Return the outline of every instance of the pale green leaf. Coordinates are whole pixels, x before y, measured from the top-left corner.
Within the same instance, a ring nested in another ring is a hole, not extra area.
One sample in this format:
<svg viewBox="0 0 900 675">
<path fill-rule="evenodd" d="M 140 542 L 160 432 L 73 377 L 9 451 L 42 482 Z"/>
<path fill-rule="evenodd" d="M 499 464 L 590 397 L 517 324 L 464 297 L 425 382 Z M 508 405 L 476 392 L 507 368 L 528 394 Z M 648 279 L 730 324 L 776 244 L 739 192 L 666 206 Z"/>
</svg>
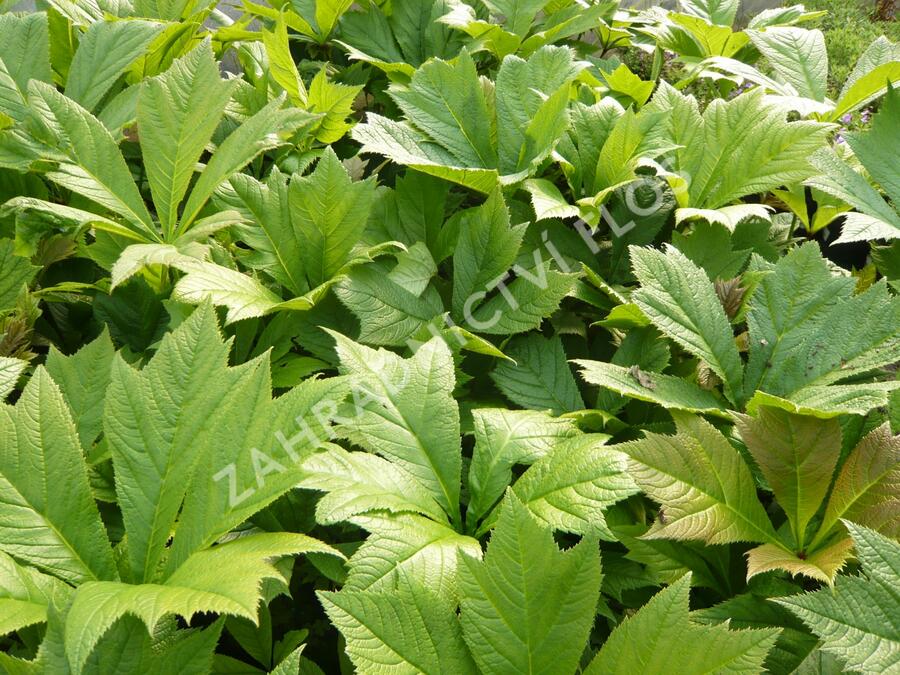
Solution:
<svg viewBox="0 0 900 675">
<path fill-rule="evenodd" d="M 725 393 L 732 402 L 739 403 L 743 372 L 742 363 L 735 344 L 731 326 L 711 281 L 704 272 L 679 251 L 671 247 L 664 253 L 634 246 L 629 248 L 635 273 L 642 286 L 632 294 L 632 299 L 657 328 L 688 351 L 704 361 L 725 382 Z"/>
<path fill-rule="evenodd" d="M 249 535 L 207 550 L 199 551 L 189 558 L 161 583 L 131 585 L 118 582 L 103 581 L 86 583 L 76 591 L 66 622 L 65 633 L 66 653 L 75 673 L 80 673 L 88 656 L 100 638 L 115 621 L 126 614 L 138 616 L 151 631 L 162 617 L 172 613 L 189 621 L 196 613 L 209 612 L 238 616 L 256 622 L 258 605 L 262 599 L 261 582 L 265 579 L 284 579 L 269 559 L 311 552 L 341 555 L 326 545 L 305 535 L 282 532 Z"/>
<path fill-rule="evenodd" d="M 743 541 L 777 544 L 777 536 L 756 493 L 755 484 L 749 469 L 740 454 L 715 427 L 699 417 L 680 412 L 672 412 L 678 432 L 673 436 L 645 432 L 645 439 L 622 443 L 611 447 L 630 456 L 631 476 L 646 494 L 661 505 L 663 516 L 659 517 L 645 537 L 650 539 L 665 538 L 705 541 L 709 545 Z"/>
<path fill-rule="evenodd" d="M 10 357 L 0 357 L 0 404 L 13 390 L 22 374 L 28 366 L 28 362 L 21 359 Z"/>
<path fill-rule="evenodd" d="M 512 479 L 512 467 L 517 464 L 530 464 L 547 454 L 564 439 L 574 436 L 579 432 L 573 420 L 553 417 L 544 412 L 495 409 L 477 409 L 472 412 L 475 442 L 468 474 L 469 500 L 466 519 L 473 523 L 484 516 L 501 497 Z"/>
<path fill-rule="evenodd" d="M 88 484 L 88 476 L 75 426 L 60 390 L 43 368 L 38 368 L 26 386 L 15 407 L 0 404 L 0 541 L 0 550 L 75 584 L 94 579 L 114 579 L 118 577 L 106 534 Z"/>
<path fill-rule="evenodd" d="M 374 195 L 375 185 L 374 180 L 353 183 L 332 149 L 328 148 L 319 160 L 313 173 L 306 177 L 294 176 L 291 181 L 289 191 L 289 203 L 293 225 L 304 244 L 300 249 L 300 261 L 306 274 L 310 287 L 315 287 L 333 278 L 349 262 L 352 249 L 362 238 Z"/>
<path fill-rule="evenodd" d="M 142 82 L 137 107 L 137 119 L 145 167 L 157 214 L 164 232 L 174 233 L 178 219 L 178 209 L 187 191 L 198 162 L 221 119 L 234 87 L 234 83 L 221 80 L 209 40 L 205 41 L 181 58 L 176 60 L 165 73 Z"/>
<path fill-rule="evenodd" d="M 376 350 L 357 344 L 333 332 L 342 373 L 348 374 L 367 395 L 354 404 L 356 414 L 341 426 L 354 443 L 394 461 L 406 470 L 426 488 L 456 523 L 459 517 L 459 500 L 461 461 L 459 411 L 452 394 L 455 382 L 454 366 L 449 348 L 443 340 L 435 338 L 420 347 L 412 357 L 404 359 L 384 349 Z"/>
<path fill-rule="evenodd" d="M 786 82 L 794 87 L 800 96 L 824 102 L 827 91 L 828 61 L 824 34 L 820 31 L 794 27 L 774 26 L 761 31 L 747 31 L 750 39 L 768 61 L 776 73 Z"/>
<path fill-rule="evenodd" d="M 319 592 L 318 596 L 332 622 L 342 633 L 347 643 L 348 656 L 360 672 L 382 673 L 386 675 L 413 675 L 417 673 L 433 673 L 437 675 L 457 675 L 472 672 L 474 667 L 463 640 L 452 601 L 414 579 L 402 578 L 393 589 L 373 591 L 343 590 L 339 593 Z"/>
<path fill-rule="evenodd" d="M 574 363 L 581 368 L 581 375 L 588 383 L 600 386 L 629 397 L 658 404 L 665 408 L 690 412 L 713 414 L 727 418 L 726 406 L 712 392 L 702 389 L 697 385 L 679 377 L 649 372 L 637 371 L 605 362 L 575 359 Z"/>
<path fill-rule="evenodd" d="M 582 535 L 595 534 L 610 541 L 616 539 L 607 525 L 603 512 L 607 507 L 636 493 L 638 489 L 628 473 L 628 461 L 625 455 L 604 445 L 608 437 L 602 434 L 585 434 L 556 443 L 552 450 L 529 468 L 513 486 L 513 491 L 530 511 L 555 529 Z"/>
<path fill-rule="evenodd" d="M 71 412 L 83 450 L 88 454 L 102 429 L 103 403 L 110 380 L 115 348 L 106 330 L 101 335 L 74 354 L 64 355 L 52 346 L 45 364 L 47 371 L 59 386 Z"/>
<path fill-rule="evenodd" d="M 162 25 L 148 21 L 131 20 L 127 21 L 110 21 L 93 23 L 81 37 L 70 67 L 65 89 L 65 95 L 90 111 L 94 111 L 105 95 L 132 63 L 142 55 L 144 51 L 161 30 Z"/>
<path fill-rule="evenodd" d="M 760 629 L 730 630 L 723 624 L 709 626 L 692 623 L 689 612 L 690 575 L 685 575 L 666 589 L 657 594 L 634 614 L 617 627 L 585 671 L 586 675 L 614 675 L 638 672 L 709 673 L 740 673 L 749 675 L 761 672 L 764 659 L 774 643 L 779 631 L 773 628 Z"/>
<path fill-rule="evenodd" d="M 483 562 L 461 555 L 460 584 L 460 619 L 464 637 L 480 670 L 492 673 L 573 672 L 578 663 L 583 647 L 594 621 L 602 574 L 596 540 L 586 538 L 570 550 L 560 551 L 553 539 L 552 532 L 537 521 L 514 495 L 510 494 L 503 504 Z"/>
<path fill-rule="evenodd" d="M 481 547 L 476 539 L 459 533 L 444 522 L 438 522 L 415 514 L 404 514 L 388 516 L 373 513 L 352 518 L 352 522 L 372 533 L 346 564 L 350 570 L 344 588 L 358 590 L 389 590 L 395 586 L 400 576 L 414 578 L 444 597 L 455 597 L 457 589 L 459 559 L 458 552 L 464 552 L 470 556 L 481 557 Z"/>
</svg>

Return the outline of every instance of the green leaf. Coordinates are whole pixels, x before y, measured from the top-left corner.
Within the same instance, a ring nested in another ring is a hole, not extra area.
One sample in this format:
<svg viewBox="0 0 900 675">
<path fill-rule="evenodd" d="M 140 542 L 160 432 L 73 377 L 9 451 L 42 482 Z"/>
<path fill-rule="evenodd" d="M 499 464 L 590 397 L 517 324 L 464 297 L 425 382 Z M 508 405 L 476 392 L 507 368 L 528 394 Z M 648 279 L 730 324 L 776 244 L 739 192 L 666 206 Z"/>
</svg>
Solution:
<svg viewBox="0 0 900 675">
<path fill-rule="evenodd" d="M 67 158 L 67 162 L 59 164 L 56 169 L 47 173 L 47 177 L 64 187 L 79 193 L 126 218 L 133 229 L 150 242 L 158 238 L 153 222 L 116 142 L 105 127 L 85 109 L 56 91 L 52 86 L 32 79 L 29 88 L 29 103 L 37 113 L 42 128 L 41 135 Z"/>
<path fill-rule="evenodd" d="M 138 581 L 148 582 L 155 578 L 194 467 L 201 455 L 202 447 L 197 438 L 211 414 L 238 382 L 241 370 L 226 368 L 229 346 L 221 339 L 213 312 L 208 308 L 200 308 L 177 331 L 165 337 L 157 354 L 142 371 L 137 371 L 120 359 L 114 361 L 104 414 L 104 430 L 116 470 L 116 487 L 125 527 L 129 534 L 128 554 L 132 572 Z M 209 387 L 211 373 L 215 373 L 217 387 Z M 157 414 L 145 414 L 146 410 L 156 410 Z"/>
<path fill-rule="evenodd" d="M 525 232 L 525 224 L 510 227 L 509 215 L 501 190 L 495 189 L 481 206 L 463 211 L 461 215 L 458 238 L 453 256 L 453 293 L 452 304 L 454 316 L 461 320 L 476 306 L 492 282 L 504 275 L 514 263 Z"/>
<path fill-rule="evenodd" d="M 33 12 L 23 15 L 11 12 L 4 12 L 0 17 L 0 60 L 21 93 L 27 91 L 29 80 L 33 79 L 48 83 L 53 81 L 50 59 L 49 28 L 47 13 L 41 12 Z"/>
<path fill-rule="evenodd" d="M 318 592 L 318 596 L 332 622 L 342 632 L 347 644 L 347 653 L 354 665 L 362 672 L 379 672 L 388 675 L 396 675 L 419 672 L 452 675 L 473 672 L 474 666 L 463 641 L 453 602 L 445 596 L 439 595 L 427 586 L 411 578 L 401 577 L 395 588 L 389 590 L 365 591 Z"/>
<path fill-rule="evenodd" d="M 282 305 L 282 298 L 251 276 L 220 265 L 198 261 L 185 266 L 180 258 L 173 258 L 176 263 L 188 273 L 177 282 L 172 294 L 172 299 L 191 304 L 200 304 L 208 300 L 218 306 L 224 306 L 228 308 L 226 323 L 230 324 L 242 320 L 266 315 Z"/>
<path fill-rule="evenodd" d="M 573 672 L 578 664 L 586 640 L 593 624 L 602 576 L 596 541 L 588 538 L 566 551 L 559 551 L 549 528 L 542 527 L 514 495 L 508 494 L 482 563 L 465 555 L 460 557 L 460 619 L 464 637 L 481 672 L 500 673 L 546 672 Z"/>
<path fill-rule="evenodd" d="M 371 511 L 388 511 L 392 513 L 420 513 L 440 522 L 447 517 L 435 499 L 426 488 L 401 467 L 376 455 L 363 452 L 348 452 L 338 446 L 332 445 L 321 451 L 312 455 L 302 464 L 306 473 L 301 486 L 311 489 L 321 490 L 327 493 L 317 502 L 316 517 L 319 522 L 325 524 L 334 524 Z"/>
<path fill-rule="evenodd" d="M 730 631 L 725 625 L 701 625 L 690 621 L 689 606 L 690 575 L 685 575 L 653 598 L 615 629 L 585 672 L 590 675 L 642 672 L 723 673 L 760 673 L 764 659 L 776 640 L 779 630 L 773 628 Z"/>
<path fill-rule="evenodd" d="M 900 624 L 897 619 L 896 607 L 900 599 L 897 589 L 900 585 L 900 546 L 895 542 L 869 529 L 848 522 L 847 526 L 856 547 L 856 554 L 862 565 L 864 576 L 838 576 L 835 588 L 800 594 L 774 600 L 795 614 L 822 640 L 822 649 L 842 660 L 847 669 L 869 673 L 893 672 L 900 664 Z"/>
<path fill-rule="evenodd" d="M 895 538 L 900 536 L 900 501 L 896 496 L 900 482 L 900 435 L 892 434 L 889 423 L 885 422 L 862 438 L 843 463 L 832 488 L 817 539 L 822 539 L 831 533 L 841 519 L 847 519 Z"/>
<path fill-rule="evenodd" d="M 406 250 L 397 254 L 398 265 L 389 273 L 389 278 L 396 284 L 406 289 L 415 295 L 420 296 L 426 289 L 430 281 L 438 272 L 435 262 L 428 248 L 424 242 L 419 241 Z"/>
<path fill-rule="evenodd" d="M 743 541 L 766 543 L 778 543 L 777 536 L 756 493 L 754 479 L 740 454 L 715 427 L 699 417 L 680 412 L 673 412 L 677 433 L 671 436 L 646 432 L 644 439 L 624 443 L 610 447 L 629 456 L 632 477 L 645 493 L 662 506 L 663 516 L 659 517 L 645 537 L 649 539 L 668 538 L 683 540 L 701 540 L 711 545 Z"/>
<path fill-rule="evenodd" d="M 840 402 L 858 400 L 844 409 L 865 411 L 886 401 L 886 393 L 880 383 L 869 385 L 837 385 L 842 380 L 869 372 L 900 359 L 900 339 L 896 331 L 900 316 L 900 299 L 890 295 L 884 282 L 879 282 L 863 292 L 854 295 L 855 280 L 832 272 L 815 244 L 809 243 L 789 251 L 775 266 L 753 257 L 749 270 L 764 273 L 748 305 L 747 320 L 749 331 L 749 359 L 745 374 L 745 397 L 750 398 L 756 390 L 792 401 L 808 409 L 841 410 Z"/>
<path fill-rule="evenodd" d="M 393 281 L 381 265 L 365 265 L 353 269 L 335 288 L 335 295 L 359 320 L 361 328 L 359 340 L 370 344 L 396 346 L 403 345 L 444 311 L 443 301 L 435 288 L 426 288 L 424 293 L 418 296 Z"/>
<path fill-rule="evenodd" d="M 0 550 L 72 583 L 79 583 L 94 579 L 114 579 L 118 577 L 110 546 L 88 483 L 87 471 L 75 427 L 59 388 L 43 368 L 37 368 L 14 408 L 0 404 L 0 525 Z"/>
<path fill-rule="evenodd" d="M 66 653 L 75 673 L 80 673 L 89 654 L 108 628 L 118 619 L 126 614 L 136 615 L 152 631 L 162 617 L 172 613 L 189 621 L 199 612 L 212 612 L 242 617 L 257 622 L 257 607 L 262 599 L 261 582 L 265 579 L 283 580 L 282 575 L 269 560 L 288 555 L 315 552 L 341 556 L 338 552 L 319 541 L 305 535 L 282 532 L 249 535 L 192 555 L 161 583 L 132 585 L 116 582 L 102 581 L 86 583 L 76 591 L 66 622 L 65 635 Z"/>
<path fill-rule="evenodd" d="M 777 74 L 786 82 L 794 87 L 800 96 L 813 99 L 820 102 L 824 101 L 827 93 L 828 61 L 824 34 L 820 31 L 794 27 L 776 26 L 769 27 L 762 31 L 748 31 L 751 42 L 757 47 Z"/>
<path fill-rule="evenodd" d="M 558 336 L 547 338 L 535 333 L 510 341 L 504 352 L 515 362 L 500 361 L 491 373 L 491 378 L 508 399 L 520 406 L 538 410 L 548 410 L 555 414 L 584 409 L 585 405 L 568 364 L 562 342 Z"/>
<path fill-rule="evenodd" d="M 300 260 L 306 273 L 310 287 L 315 287 L 329 280 L 342 270 L 349 260 L 353 248 L 361 239 L 369 213 L 374 195 L 375 184 L 373 180 L 354 183 L 332 149 L 328 148 L 319 160 L 314 172 L 307 177 L 294 176 L 290 182 L 289 201 L 292 221 L 298 237 L 305 243 L 300 249 Z"/>
<path fill-rule="evenodd" d="M 180 235 L 186 232 L 217 187 L 261 153 L 283 144 L 288 135 L 310 132 L 320 117 L 295 108 L 282 108 L 283 98 L 273 100 L 245 121 L 220 144 L 196 182 L 184 206 L 179 231 Z"/>
<path fill-rule="evenodd" d="M 576 435 L 578 431 L 573 420 L 553 417 L 544 412 L 495 409 L 477 409 L 472 411 L 475 441 L 468 477 L 469 499 L 467 510 L 467 520 L 473 523 L 484 516 L 502 496 L 512 479 L 512 467 L 517 464 L 530 464 L 547 454 L 563 440 Z"/>
<path fill-rule="evenodd" d="M 805 545 L 805 534 L 807 526 L 820 507 L 825 498 L 841 453 L 842 437 L 840 424 L 835 419 L 825 420 L 793 414 L 776 408 L 759 407 L 753 417 L 742 415 L 737 418 L 737 427 L 744 442 L 789 520 L 797 547 L 802 550 Z"/>
<path fill-rule="evenodd" d="M 555 529 L 582 535 L 596 535 L 608 540 L 616 540 L 606 523 L 603 510 L 639 491 L 627 471 L 627 456 L 604 445 L 607 437 L 601 434 L 588 434 L 570 438 L 555 444 L 552 450 L 529 468 L 513 486 L 513 491 L 530 511 Z"/>
<path fill-rule="evenodd" d="M 402 359 L 393 353 L 382 349 L 376 350 L 357 344 L 334 332 L 342 373 L 348 374 L 367 396 L 355 405 L 355 415 L 342 425 L 344 431 L 354 443 L 390 459 L 406 470 L 424 486 L 451 517 L 454 522 L 458 521 L 461 460 L 459 414 L 456 402 L 452 396 L 455 381 L 454 368 L 450 350 L 442 339 L 434 338 L 419 348 L 410 359 Z"/>
<path fill-rule="evenodd" d="M 508 286 L 501 278 L 490 290 L 500 288 L 499 292 L 482 303 L 465 318 L 467 324 L 473 331 L 494 335 L 507 335 L 520 333 L 539 328 L 544 319 L 556 311 L 564 298 L 572 292 L 579 275 L 562 273 L 551 269 L 551 261 L 542 262 L 540 251 L 536 249 L 534 253 L 535 267 L 525 268 L 515 265 L 513 269 L 519 276 Z M 483 290 L 474 296 L 483 299 L 486 294 Z"/>
<path fill-rule="evenodd" d="M 702 18 L 713 24 L 721 26 L 731 26 L 734 22 L 739 6 L 739 0 L 688 0 L 682 4 L 684 12 L 690 15 Z"/>
<path fill-rule="evenodd" d="M 866 180 L 838 157 L 833 150 L 826 148 L 814 154 L 809 161 L 819 170 L 820 174 L 809 179 L 804 183 L 846 202 L 861 213 L 845 213 L 841 236 L 834 243 L 844 243 L 877 239 L 900 239 L 900 216 Z"/>
<path fill-rule="evenodd" d="M 65 90 L 65 95 L 89 111 L 94 111 L 110 89 L 134 61 L 142 56 L 144 51 L 162 29 L 161 24 L 139 20 L 94 22 L 83 35 L 71 63 Z"/>
<path fill-rule="evenodd" d="M 83 347 L 76 353 L 67 356 L 52 347 L 49 353 L 45 364 L 47 371 L 59 386 L 72 415 L 84 453 L 89 453 L 102 428 L 103 405 L 110 380 L 115 349 L 107 331 L 105 331 L 97 338 Z"/>
<path fill-rule="evenodd" d="M 642 286 L 632 294 L 632 299 L 657 328 L 685 349 L 704 361 L 725 382 L 725 393 L 732 402 L 739 403 L 743 372 L 742 364 L 734 339 L 730 323 L 712 284 L 704 272 L 678 250 L 670 247 L 665 253 L 639 247 L 631 247 L 630 252 L 635 274 Z"/>
<path fill-rule="evenodd" d="M 185 195 L 199 160 L 221 119 L 234 87 L 234 83 L 221 80 L 210 42 L 206 40 L 182 58 L 176 60 L 166 72 L 142 83 L 137 108 L 137 118 L 145 167 L 157 214 L 164 232 L 171 236 L 177 226 L 179 206 Z"/>
<path fill-rule="evenodd" d="M 488 193 L 499 184 L 511 184 L 528 177 L 539 162 L 546 158 L 565 129 L 569 82 L 578 74 L 569 50 L 545 46 L 526 61 L 510 55 L 502 61 L 493 92 L 480 85 L 473 60 L 464 50 L 453 64 L 435 58 L 415 71 L 409 86 L 393 86 L 390 93 L 405 115 L 405 122 L 395 122 L 370 113 L 366 123 L 355 127 L 351 136 L 363 145 L 363 152 L 382 154 L 401 164 Z"/>
<path fill-rule="evenodd" d="M 285 16 L 282 12 L 276 17 L 274 31 L 262 29 L 262 42 L 268 57 L 269 67 L 268 75 L 285 91 L 293 104 L 298 107 L 305 108 L 308 101 L 308 94 L 304 83 L 300 76 L 290 50 Z"/>
<path fill-rule="evenodd" d="M 9 357 L 0 357 L 0 404 L 13 391 L 22 374 L 28 366 L 28 362 L 20 359 Z"/>
<path fill-rule="evenodd" d="M 444 522 L 438 522 L 418 515 L 404 514 L 388 517 L 374 513 L 354 518 L 352 522 L 372 533 L 347 563 L 349 571 L 344 588 L 358 590 L 388 590 L 394 588 L 400 577 L 413 578 L 427 584 L 430 589 L 444 597 L 455 597 L 458 583 L 459 551 L 464 552 L 470 556 L 481 557 L 481 547 L 476 539 L 459 533 Z"/>
<path fill-rule="evenodd" d="M 47 621 L 47 607 L 52 603 L 65 604 L 71 588 L 57 578 L 44 574 L 32 568 L 20 565 L 11 557 L 0 551 L 0 637 L 25 627 Z"/>
<path fill-rule="evenodd" d="M 729 101 L 715 99 L 700 117 L 695 98 L 686 96 L 667 85 L 660 87 L 644 111 L 667 113 L 666 124 L 669 142 L 682 147 L 674 152 L 671 171 L 687 182 L 687 202 L 679 205 L 712 210 L 727 205 L 744 196 L 762 192 L 807 178 L 815 172 L 808 162 L 809 155 L 824 145 L 830 125 L 807 121 L 786 121 L 786 111 L 774 103 L 766 102 L 763 87 L 758 87 Z"/>
<path fill-rule="evenodd" d="M 0 281 L 0 314 L 15 307 L 16 301 L 23 289 L 33 280 L 40 268 L 32 264 L 28 258 L 16 255 L 14 242 L 9 239 L 0 239 L 0 269 L 4 270 Z"/>
<path fill-rule="evenodd" d="M 723 417 L 728 417 L 725 406 L 712 392 L 702 389 L 697 385 L 679 377 L 631 369 L 605 362 L 585 360 L 573 360 L 575 364 L 581 368 L 581 375 L 588 383 L 600 386 L 629 397 L 658 404 L 665 408 L 697 413 L 714 414 Z"/>
<path fill-rule="evenodd" d="M 333 143 L 341 139 L 353 124 L 346 121 L 353 111 L 353 105 L 363 88 L 361 85 L 349 85 L 332 82 L 328 80 L 325 66 L 316 75 L 311 82 L 308 95 L 309 110 L 314 113 L 323 115 L 316 132 L 316 140 L 322 143 Z"/>
</svg>

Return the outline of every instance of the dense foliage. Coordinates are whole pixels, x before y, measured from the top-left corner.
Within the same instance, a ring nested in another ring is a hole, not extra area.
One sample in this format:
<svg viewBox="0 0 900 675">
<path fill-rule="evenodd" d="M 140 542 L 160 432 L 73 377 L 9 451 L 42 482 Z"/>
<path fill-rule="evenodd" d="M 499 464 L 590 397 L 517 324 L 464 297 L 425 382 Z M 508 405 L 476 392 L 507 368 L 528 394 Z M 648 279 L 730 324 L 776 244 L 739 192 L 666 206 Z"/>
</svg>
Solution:
<svg viewBox="0 0 900 675">
<path fill-rule="evenodd" d="M 0 671 L 11 673 L 451 673 L 900 673 L 900 89 L 900 46 L 879 36 L 835 85 L 818 13 L 796 6 L 769 9 L 736 26 L 738 0 L 682 0 L 678 9 L 621 10 L 613 0 L 247 0 L 229 15 L 208 0 L 47 0 L 25 13 L 6 0 L 0 13 Z"/>
</svg>

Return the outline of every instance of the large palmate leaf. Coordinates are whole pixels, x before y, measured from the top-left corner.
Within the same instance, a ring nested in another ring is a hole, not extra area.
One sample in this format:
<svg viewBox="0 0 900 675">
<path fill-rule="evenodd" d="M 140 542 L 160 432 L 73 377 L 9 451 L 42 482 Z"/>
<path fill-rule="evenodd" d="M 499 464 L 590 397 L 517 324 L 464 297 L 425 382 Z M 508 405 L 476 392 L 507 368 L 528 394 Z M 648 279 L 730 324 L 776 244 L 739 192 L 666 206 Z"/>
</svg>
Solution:
<svg viewBox="0 0 900 675">
<path fill-rule="evenodd" d="M 829 149 L 819 151 L 811 161 L 822 174 L 811 178 L 806 183 L 846 202 L 859 211 L 845 214 L 841 236 L 834 243 L 879 239 L 890 240 L 900 238 L 900 173 L 894 159 L 900 151 L 900 90 L 892 88 L 888 93 L 870 128 L 864 131 L 848 133 L 847 139 L 856 156 L 869 174 L 887 195 L 891 203 L 886 202 L 877 189 Z"/>
<path fill-rule="evenodd" d="M 848 412 L 862 413 L 887 402 L 887 391 L 863 384 L 839 384 L 845 380 L 900 360 L 900 336 L 896 331 L 900 316 L 900 299 L 891 296 L 883 281 L 861 293 L 854 294 L 854 280 L 832 273 L 815 244 L 807 244 L 791 251 L 775 265 L 767 263 L 756 257 L 752 259 L 750 269 L 764 273 L 749 303 L 747 322 L 749 330 L 749 359 L 745 374 L 745 397 L 750 399 L 756 390 L 827 415 Z M 888 390 L 894 383 L 884 383 Z"/>
<path fill-rule="evenodd" d="M 374 179 L 353 183 L 332 149 L 328 149 L 318 162 L 315 171 L 308 177 L 293 176 L 289 191 L 289 203 L 295 235 L 304 244 L 299 250 L 299 260 L 305 272 L 309 288 L 314 288 L 327 281 L 343 270 L 351 259 L 351 253 L 362 237 L 374 194 Z"/>
<path fill-rule="evenodd" d="M 867 673 L 881 673 L 894 672 L 900 665 L 900 623 L 896 609 L 900 600 L 897 589 L 900 582 L 900 547 L 896 542 L 869 529 L 848 522 L 847 526 L 856 548 L 856 554 L 862 566 L 863 576 L 839 576 L 834 588 L 782 598 L 775 600 L 798 616 L 822 641 L 822 649 L 838 657 L 849 670 Z"/>
<path fill-rule="evenodd" d="M 655 596 L 615 630 L 586 670 L 589 675 L 647 672 L 710 673 L 758 673 L 779 632 L 777 628 L 730 630 L 724 625 L 702 625 L 692 622 L 689 611 L 690 575 L 686 575 Z"/>
<path fill-rule="evenodd" d="M 678 177 L 672 181 L 680 206 L 714 210 L 728 205 L 742 197 L 808 178 L 814 171 L 808 160 L 812 153 L 823 146 L 830 125 L 808 121 L 787 121 L 785 111 L 772 103 L 767 103 L 761 88 L 740 95 L 729 101 L 714 99 L 701 116 L 696 100 L 679 92 L 669 85 L 662 84 L 646 108 L 666 113 L 667 139 L 680 148 L 672 152 L 669 170 Z"/>
<path fill-rule="evenodd" d="M 461 555 L 460 586 L 460 621 L 466 642 L 481 671 L 493 673 L 553 672 L 567 673 L 574 671 L 593 623 L 601 579 L 601 568 L 595 540 L 587 538 L 567 551 L 559 551 L 548 528 L 542 527 L 513 494 L 503 504 L 497 526 L 493 533 L 483 562 Z"/>
<path fill-rule="evenodd" d="M 634 292 L 634 300 L 658 329 L 703 361 L 725 382 L 724 390 L 734 409 L 754 410 L 761 405 L 780 407 L 793 412 L 827 417 L 847 413 L 863 414 L 887 403 L 888 393 L 899 385 L 896 381 L 843 383 L 848 380 L 900 360 L 900 339 L 895 328 L 900 320 L 900 300 L 890 294 L 884 280 L 854 295 L 854 279 L 832 272 L 816 244 L 809 243 L 792 250 L 775 264 L 753 255 L 747 272 L 760 280 L 747 304 L 748 347 L 749 359 L 743 368 L 725 311 L 705 272 L 680 252 L 670 248 L 664 254 L 632 248 L 636 276 L 645 284 Z M 631 397 L 682 410 L 708 412 L 721 408 L 713 394 L 681 379 L 653 373 L 636 372 L 615 365 L 588 361 L 575 361 L 584 367 L 585 379 Z M 743 392 L 733 385 L 743 380 Z"/>
<path fill-rule="evenodd" d="M 221 80 L 209 41 L 205 42 L 174 63 L 172 67 L 161 75 L 144 81 L 139 98 L 137 118 L 147 174 L 157 215 L 164 232 L 171 236 L 175 229 L 179 216 L 178 209 L 187 191 L 198 162 L 219 122 L 236 83 Z"/>
<path fill-rule="evenodd" d="M 80 443 L 71 416 L 58 387 L 43 368 L 39 368 L 29 381 L 15 407 L 0 404 L 0 541 L 0 550 L 71 583 L 79 583 L 94 579 L 116 579 L 118 575 L 110 546 L 89 486 Z"/>
<path fill-rule="evenodd" d="M 701 418 L 680 412 L 672 412 L 678 430 L 674 437 L 646 432 L 646 438 L 617 445 L 611 447 L 629 456 L 632 477 L 641 489 L 662 506 L 661 513 L 646 537 L 705 541 L 710 544 L 746 541 L 777 544 L 777 536 L 756 494 L 754 480 L 740 454 L 716 428 Z"/>
<path fill-rule="evenodd" d="M 111 133 L 93 114 L 49 85 L 32 79 L 28 91 L 28 102 L 34 113 L 28 131 L 52 165 L 46 175 L 50 180 L 85 197 L 115 214 L 112 219 L 79 210 L 76 218 L 71 208 L 36 199 L 22 199 L 11 203 L 18 214 L 59 212 L 65 229 L 78 232 L 89 224 L 144 243 L 170 243 L 180 247 L 235 222 L 237 214 L 219 214 L 211 220 L 197 221 L 201 211 L 219 185 L 262 152 L 282 145 L 289 134 L 310 130 L 320 117 L 295 108 L 283 108 L 283 99 L 275 99 L 246 119 L 220 142 L 187 195 L 198 162 L 223 116 L 234 86 L 222 80 L 208 40 L 173 63 L 169 71 L 143 84 L 136 104 L 149 182 L 159 223 L 152 216 Z M 179 205 L 187 196 L 179 217 Z M 194 232 L 184 236 L 193 225 Z"/>
<path fill-rule="evenodd" d="M 416 71 L 408 86 L 392 85 L 391 94 L 405 115 L 403 123 L 370 113 L 365 124 L 356 126 L 351 135 L 363 145 L 363 152 L 382 154 L 396 162 L 486 193 L 499 184 L 513 184 L 526 178 L 551 151 L 567 125 L 566 105 L 569 83 L 579 73 L 570 52 L 562 48 L 544 47 L 526 61 L 512 55 L 503 60 L 494 88 L 481 87 L 472 57 L 464 51 L 453 64 L 437 59 L 428 62 Z"/>
<path fill-rule="evenodd" d="M 797 547 L 803 551 L 807 526 L 820 507 L 828 491 L 832 476 L 841 454 L 842 436 L 839 423 L 832 419 L 826 420 L 796 415 L 777 408 L 760 407 L 755 417 L 739 416 L 737 425 L 742 439 L 788 518 Z"/>
<path fill-rule="evenodd" d="M 455 611 L 455 603 L 414 579 L 403 576 L 391 590 L 343 590 L 337 593 L 319 592 L 318 596 L 331 620 L 347 640 L 347 654 L 360 672 L 377 672 L 394 675 L 420 672 L 453 675 L 475 672 L 474 665 L 465 645 Z"/>
<path fill-rule="evenodd" d="M 346 390 L 340 382 L 307 383 L 274 402 L 271 398 L 267 362 L 255 361 L 233 369 L 226 366 L 229 347 L 219 335 L 212 310 L 207 306 L 198 309 L 178 330 L 164 338 L 158 353 L 143 370 L 137 371 L 119 359 L 114 365 L 104 413 L 104 428 L 116 471 L 116 489 L 129 539 L 128 555 L 134 580 L 151 581 L 165 575 L 160 566 L 167 555 L 169 573 L 194 552 L 209 545 L 228 530 L 290 488 L 297 481 L 299 458 L 318 444 L 313 430 L 322 424 L 303 420 L 320 398 L 340 399 Z M 171 548 L 165 545 L 178 518 L 178 534 Z M 306 425 L 308 435 L 291 433 L 297 425 Z M 283 442 L 271 434 L 280 429 Z"/>
</svg>

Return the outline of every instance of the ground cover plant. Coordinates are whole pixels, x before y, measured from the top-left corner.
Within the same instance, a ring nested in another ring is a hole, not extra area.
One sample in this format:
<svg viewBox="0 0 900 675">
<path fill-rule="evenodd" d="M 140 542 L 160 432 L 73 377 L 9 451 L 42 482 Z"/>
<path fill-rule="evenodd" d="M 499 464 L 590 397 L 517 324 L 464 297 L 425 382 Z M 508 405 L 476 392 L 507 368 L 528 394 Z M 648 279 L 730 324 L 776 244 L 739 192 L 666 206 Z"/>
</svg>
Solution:
<svg viewBox="0 0 900 675">
<path fill-rule="evenodd" d="M 738 0 L 682 1 L 676 9 L 628 10 L 612 0 L 247 0 L 226 7 L 207 0 L 47 0 L 27 9 L 0 0 L 0 673 L 77 674 L 551 673 L 900 673 L 900 45 L 879 34 L 832 68 L 820 10 L 775 6 L 738 23 Z"/>
</svg>

